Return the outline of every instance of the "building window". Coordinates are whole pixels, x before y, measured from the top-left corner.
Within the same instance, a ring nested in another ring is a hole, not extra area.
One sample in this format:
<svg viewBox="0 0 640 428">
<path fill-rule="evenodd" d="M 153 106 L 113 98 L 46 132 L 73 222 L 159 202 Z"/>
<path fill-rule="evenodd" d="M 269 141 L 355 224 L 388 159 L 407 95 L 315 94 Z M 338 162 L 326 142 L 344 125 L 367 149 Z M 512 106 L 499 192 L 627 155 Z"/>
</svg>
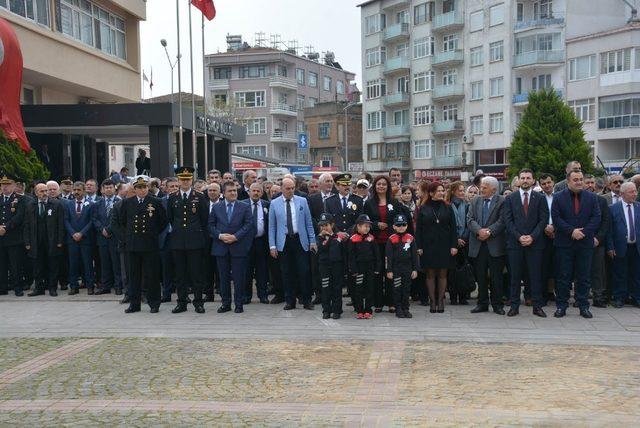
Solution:
<svg viewBox="0 0 640 428">
<path fill-rule="evenodd" d="M 324 76 L 323 85 L 324 92 L 325 91 L 331 91 L 332 87 L 332 78 L 328 76 Z"/>
<path fill-rule="evenodd" d="M 365 18 L 365 35 L 370 35 L 382 31 L 386 26 L 386 16 L 383 14 L 376 14 Z"/>
<path fill-rule="evenodd" d="M 481 46 L 477 46 L 479 47 L 471 48 L 470 52 L 471 60 L 471 65 L 472 67 L 479 66 L 483 65 L 483 47 Z"/>
<path fill-rule="evenodd" d="M 378 143 L 374 144 L 369 144 L 367 147 L 367 154 L 368 160 L 376 160 L 380 159 L 382 144 Z"/>
<path fill-rule="evenodd" d="M 49 0 L 9 0 L 7 5 L 7 0 L 0 0 L 0 7 L 9 9 L 11 12 L 45 26 L 49 26 Z M 88 7 L 89 15 L 91 14 L 91 6 Z"/>
<path fill-rule="evenodd" d="M 640 126 L 640 98 L 629 98 L 625 99 L 612 101 L 599 101 L 599 128 L 604 129 L 617 128 L 636 127 Z"/>
<path fill-rule="evenodd" d="M 309 88 L 310 87 L 317 87 L 317 80 L 318 76 L 317 73 L 311 72 L 309 72 L 308 81 Z"/>
<path fill-rule="evenodd" d="M 232 70 L 231 67 L 216 67 L 214 68 L 213 69 L 213 79 L 216 80 L 223 80 L 230 79 L 232 74 Z"/>
<path fill-rule="evenodd" d="M 265 66 L 261 65 L 248 65 L 244 66 L 239 66 L 239 78 L 262 78 L 266 77 L 266 71 Z"/>
<path fill-rule="evenodd" d="M 386 112 L 382 111 L 378 111 L 376 112 L 372 112 L 367 114 L 367 131 L 372 131 L 381 129 L 386 126 Z"/>
<path fill-rule="evenodd" d="M 403 10 L 396 13 L 396 23 L 401 24 L 410 24 L 410 20 L 409 11 L 407 10 Z"/>
<path fill-rule="evenodd" d="M 498 150 L 479 150 L 478 155 L 479 165 L 498 165 L 507 163 L 507 154 L 505 149 L 500 149 Z"/>
<path fill-rule="evenodd" d="M 471 100 L 479 100 L 483 98 L 483 82 L 481 81 L 471 82 L 471 87 L 472 93 Z"/>
<path fill-rule="evenodd" d="M 366 87 L 366 93 L 367 99 L 374 99 L 386 95 L 386 79 L 375 79 L 377 80 L 368 81 Z"/>
<path fill-rule="evenodd" d="M 399 110 L 393 112 L 394 124 L 394 125 L 399 126 L 403 126 L 408 125 L 409 119 L 409 110 Z"/>
<path fill-rule="evenodd" d="M 534 3 L 534 15 L 535 19 L 540 19 L 551 18 L 553 17 L 552 8 L 552 0 L 540 0 Z"/>
<path fill-rule="evenodd" d="M 296 79 L 298 84 L 300 85 L 304 85 L 305 83 L 305 70 L 303 69 L 297 68 L 296 71 Z"/>
<path fill-rule="evenodd" d="M 443 52 L 445 52 L 454 51 L 458 49 L 458 36 L 457 34 L 453 34 L 451 35 L 447 35 L 443 36 Z"/>
<path fill-rule="evenodd" d="M 503 132 L 503 113 L 493 113 L 495 114 L 490 114 L 489 118 L 490 120 L 490 130 L 489 128 L 490 133 L 496 133 Z"/>
<path fill-rule="evenodd" d="M 484 17 L 484 12 L 485 11 L 481 10 L 480 11 L 474 12 L 470 14 L 470 32 L 472 32 L 479 31 L 483 29 Z"/>
<path fill-rule="evenodd" d="M 410 80 L 409 76 L 404 76 L 397 79 L 397 92 L 400 93 L 409 93 L 410 89 Z"/>
<path fill-rule="evenodd" d="M 458 149 L 459 145 L 458 140 L 452 139 L 447 139 L 443 140 L 443 156 L 448 157 L 454 157 L 458 155 Z"/>
<path fill-rule="evenodd" d="M 265 107 L 265 91 L 256 91 L 254 92 L 236 92 L 235 95 L 236 106 L 240 108 L 244 108 Z"/>
<path fill-rule="evenodd" d="M 212 91 L 211 94 L 211 99 L 213 99 L 213 106 L 216 108 L 221 109 L 226 107 L 227 103 L 227 95 L 225 94 L 217 94 Z"/>
<path fill-rule="evenodd" d="M 442 12 L 443 14 L 455 11 L 456 0 L 443 0 L 442 3 Z"/>
<path fill-rule="evenodd" d="M 303 95 L 297 95 L 297 109 L 300 110 L 304 110 L 305 106 L 305 96 Z"/>
<path fill-rule="evenodd" d="M 550 74 L 546 74 L 542 75 L 536 76 L 532 78 L 532 89 L 533 91 L 537 91 L 545 89 L 549 89 L 552 87 L 551 76 Z"/>
<path fill-rule="evenodd" d="M 631 60 L 631 48 L 601 53 L 601 74 L 606 74 L 630 70 Z"/>
<path fill-rule="evenodd" d="M 503 77 L 497 77 L 499 78 L 494 78 L 490 79 L 490 97 L 495 97 L 502 96 L 504 95 L 503 82 Z"/>
<path fill-rule="evenodd" d="M 494 42 L 490 44 L 490 62 L 502 61 L 504 58 L 504 45 L 503 41 L 497 41 L 499 42 Z"/>
<path fill-rule="evenodd" d="M 296 130 L 297 128 L 297 133 L 305 133 L 306 131 L 306 129 L 304 121 L 297 121 L 297 125 Z"/>
<path fill-rule="evenodd" d="M 458 118 L 457 111 L 458 113 L 458 108 L 457 104 L 453 104 L 449 105 L 444 105 L 443 108 L 442 113 L 443 113 L 442 117 L 443 121 L 450 121 L 457 120 Z"/>
<path fill-rule="evenodd" d="M 386 63 L 386 47 L 375 47 L 377 48 L 366 49 L 366 67 L 370 67 Z"/>
<path fill-rule="evenodd" d="M 407 43 L 401 43 L 396 46 L 396 56 L 399 57 L 407 57 L 408 55 L 409 44 Z"/>
<path fill-rule="evenodd" d="M 242 125 L 247 128 L 247 135 L 253 135 L 266 134 L 266 118 L 255 118 L 253 119 L 241 120 Z"/>
<path fill-rule="evenodd" d="M 431 1 L 432 2 L 427 2 L 419 4 L 414 7 L 414 25 L 419 25 L 431 21 L 435 12 L 435 2 Z"/>
<path fill-rule="evenodd" d="M 472 135 L 479 135 L 483 134 L 483 117 L 484 116 L 481 115 L 477 116 L 473 116 L 470 118 L 471 132 Z"/>
<path fill-rule="evenodd" d="M 266 146 L 237 146 L 236 148 L 236 152 L 237 154 L 246 155 L 259 156 L 266 157 Z"/>
<path fill-rule="evenodd" d="M 520 2 L 519 1 L 516 5 L 516 21 L 519 22 L 523 22 L 524 20 L 524 4 Z"/>
<path fill-rule="evenodd" d="M 569 80 L 572 81 L 580 80 L 595 77 L 596 73 L 596 55 L 595 54 L 574 58 L 569 60 Z"/>
<path fill-rule="evenodd" d="M 455 69 L 447 69 L 449 70 L 444 70 L 442 73 L 442 84 L 445 86 L 455 85 L 457 81 L 457 70 Z"/>
<path fill-rule="evenodd" d="M 336 90 L 337 94 L 345 94 L 345 85 L 343 81 L 341 80 L 337 80 L 336 83 Z"/>
<path fill-rule="evenodd" d="M 434 140 L 430 139 L 423 140 L 414 140 L 414 152 L 413 154 L 415 159 L 431 159 L 433 155 L 434 144 Z"/>
<path fill-rule="evenodd" d="M 321 139 L 328 139 L 330 134 L 330 123 L 324 122 L 326 123 L 319 123 L 318 126 L 318 138 Z"/>
<path fill-rule="evenodd" d="M 422 106 L 414 107 L 414 120 L 413 122 L 414 126 L 419 126 L 430 125 L 434 123 L 435 111 L 434 106 L 430 105 L 425 105 L 427 106 Z"/>
<path fill-rule="evenodd" d="M 323 155 L 321 160 L 321 164 L 320 166 L 325 168 L 333 166 L 332 165 L 332 163 L 333 159 L 331 155 Z"/>
<path fill-rule="evenodd" d="M 434 37 L 427 37 L 429 36 L 420 38 L 414 40 L 413 49 L 413 55 L 414 59 L 422 58 L 433 55 L 434 51 L 435 44 Z"/>
<path fill-rule="evenodd" d="M 307 101 L 308 103 L 308 107 L 311 108 L 316 107 L 314 106 L 318 103 L 318 99 L 313 97 L 308 97 Z"/>
<path fill-rule="evenodd" d="M 588 99 L 575 100 L 573 101 L 568 101 L 568 106 L 574 110 L 576 116 L 580 121 L 585 122 L 593 121 L 595 117 L 595 98 L 590 98 Z"/>
<path fill-rule="evenodd" d="M 414 92 L 419 93 L 417 92 L 422 92 L 430 90 L 433 88 L 435 78 L 435 74 L 432 70 L 427 72 L 423 72 L 414 74 Z"/>
<path fill-rule="evenodd" d="M 640 69 L 640 47 L 635 49 L 635 69 Z"/>
<path fill-rule="evenodd" d="M 490 26 L 500 25 L 500 24 L 504 23 L 504 4 L 499 4 L 494 6 L 493 6 L 489 9 L 490 21 Z"/>
</svg>

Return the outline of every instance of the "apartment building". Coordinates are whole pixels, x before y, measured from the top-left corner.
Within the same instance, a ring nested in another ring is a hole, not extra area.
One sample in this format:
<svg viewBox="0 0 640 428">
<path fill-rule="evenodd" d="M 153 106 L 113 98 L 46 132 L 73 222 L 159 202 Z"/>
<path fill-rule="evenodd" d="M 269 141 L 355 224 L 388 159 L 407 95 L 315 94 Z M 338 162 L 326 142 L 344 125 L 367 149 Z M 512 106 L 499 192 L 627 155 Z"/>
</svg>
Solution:
<svg viewBox="0 0 640 428">
<path fill-rule="evenodd" d="M 351 82 L 356 75 L 343 69 L 330 51 L 322 58 L 317 54 L 300 56 L 293 51 L 285 51 L 263 47 L 250 47 L 242 41 L 230 44 L 227 52 L 207 55 L 205 60 L 208 70 L 205 83 L 208 101 L 218 111 L 223 111 L 237 119 L 247 128 L 246 143 L 233 145 L 233 153 L 274 158 L 287 161 L 306 163 L 308 159 L 308 150 L 298 150 L 298 135 L 305 132 L 304 108 L 313 107 L 318 103 L 348 101 L 353 88 Z"/>
<path fill-rule="evenodd" d="M 401 168 L 405 177 L 465 177 L 476 168 L 502 179 L 508 166 L 508 149 L 531 91 L 552 87 L 581 115 L 586 109 L 584 126 L 588 141 L 593 141 L 594 154 L 611 160 L 622 159 L 624 153 L 633 156 L 635 103 L 632 96 L 638 81 L 634 69 L 639 42 L 637 24 L 629 23 L 630 9 L 622 0 L 600 0 L 596 2 L 572 0 L 439 0 L 426 2 L 421 0 L 373 0 L 361 4 L 364 101 L 363 118 L 363 156 L 368 170 L 381 172 L 393 167 Z M 624 102 L 605 104 L 612 113 L 620 108 L 630 112 L 627 119 L 616 119 L 631 126 L 602 131 L 594 119 L 601 113 L 594 110 L 599 96 L 624 97 Z M 611 60 L 608 46 L 625 47 L 619 59 L 614 52 Z M 612 141 L 625 140 L 629 150 L 615 152 L 621 144 Z M 612 76 L 601 78 L 601 72 Z"/>
</svg>

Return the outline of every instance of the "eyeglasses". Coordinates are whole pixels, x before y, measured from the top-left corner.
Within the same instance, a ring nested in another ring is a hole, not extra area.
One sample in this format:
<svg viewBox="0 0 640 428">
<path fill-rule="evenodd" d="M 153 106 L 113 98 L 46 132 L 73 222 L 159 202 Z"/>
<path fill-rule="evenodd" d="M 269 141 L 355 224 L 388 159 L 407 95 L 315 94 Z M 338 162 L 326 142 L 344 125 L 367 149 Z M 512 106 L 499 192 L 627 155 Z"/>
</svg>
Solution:
<svg viewBox="0 0 640 428">
<path fill-rule="evenodd" d="M 613 181 L 610 183 L 615 184 L 621 184 L 625 182 L 621 180 L 615 180 L 617 181 Z"/>
</svg>

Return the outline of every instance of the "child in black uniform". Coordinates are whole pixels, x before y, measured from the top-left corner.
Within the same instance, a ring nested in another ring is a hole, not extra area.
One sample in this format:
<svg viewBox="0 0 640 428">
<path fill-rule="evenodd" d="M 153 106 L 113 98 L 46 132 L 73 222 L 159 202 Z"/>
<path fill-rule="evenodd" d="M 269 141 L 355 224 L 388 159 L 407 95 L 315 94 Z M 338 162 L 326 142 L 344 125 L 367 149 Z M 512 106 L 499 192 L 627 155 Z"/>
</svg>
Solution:
<svg viewBox="0 0 640 428">
<path fill-rule="evenodd" d="M 317 224 L 320 228 L 320 232 L 317 237 L 319 274 L 321 279 L 321 298 L 323 313 L 323 319 L 327 319 L 331 317 L 334 319 L 340 319 L 342 312 L 342 295 L 343 279 L 346 272 L 346 253 L 345 244 L 348 239 L 348 234 L 340 232 L 335 234 L 333 229 L 334 225 L 334 220 L 332 215 L 327 213 L 322 213 Z"/>
<path fill-rule="evenodd" d="M 374 276 L 380 272 L 381 266 L 381 258 L 378 247 L 372 234 L 370 234 L 371 220 L 366 214 L 362 214 L 357 219 L 353 234 L 348 242 L 349 272 L 355 279 L 353 302 L 358 319 L 372 319 L 373 290 L 374 286 Z"/>
<path fill-rule="evenodd" d="M 393 228 L 396 233 L 390 236 L 386 245 L 385 258 L 386 274 L 388 279 L 393 281 L 393 293 L 394 303 L 396 307 L 396 317 L 401 318 L 412 318 L 412 314 L 409 311 L 409 297 L 412 280 L 416 278 L 419 264 L 419 259 L 414 237 L 410 234 L 406 233 L 407 227 L 407 218 L 402 214 L 397 214 L 394 220 Z"/>
</svg>

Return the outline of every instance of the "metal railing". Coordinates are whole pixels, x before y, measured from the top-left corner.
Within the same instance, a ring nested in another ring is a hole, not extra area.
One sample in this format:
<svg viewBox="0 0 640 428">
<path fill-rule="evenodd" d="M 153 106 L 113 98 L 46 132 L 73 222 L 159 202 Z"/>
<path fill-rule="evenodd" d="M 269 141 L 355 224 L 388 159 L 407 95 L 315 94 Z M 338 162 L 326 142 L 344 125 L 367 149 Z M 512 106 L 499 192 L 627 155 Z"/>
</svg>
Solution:
<svg viewBox="0 0 640 428">
<path fill-rule="evenodd" d="M 458 11 L 453 11 L 447 13 L 436 15 L 434 19 L 432 28 L 434 31 L 446 29 L 447 27 L 454 26 L 464 26 L 464 17 L 462 13 Z"/>
<path fill-rule="evenodd" d="M 560 63 L 564 62 L 565 56 L 565 50 L 540 50 L 525 52 L 519 54 L 515 54 L 513 58 L 513 66 L 516 67 L 526 65 L 549 63 Z"/>
</svg>

